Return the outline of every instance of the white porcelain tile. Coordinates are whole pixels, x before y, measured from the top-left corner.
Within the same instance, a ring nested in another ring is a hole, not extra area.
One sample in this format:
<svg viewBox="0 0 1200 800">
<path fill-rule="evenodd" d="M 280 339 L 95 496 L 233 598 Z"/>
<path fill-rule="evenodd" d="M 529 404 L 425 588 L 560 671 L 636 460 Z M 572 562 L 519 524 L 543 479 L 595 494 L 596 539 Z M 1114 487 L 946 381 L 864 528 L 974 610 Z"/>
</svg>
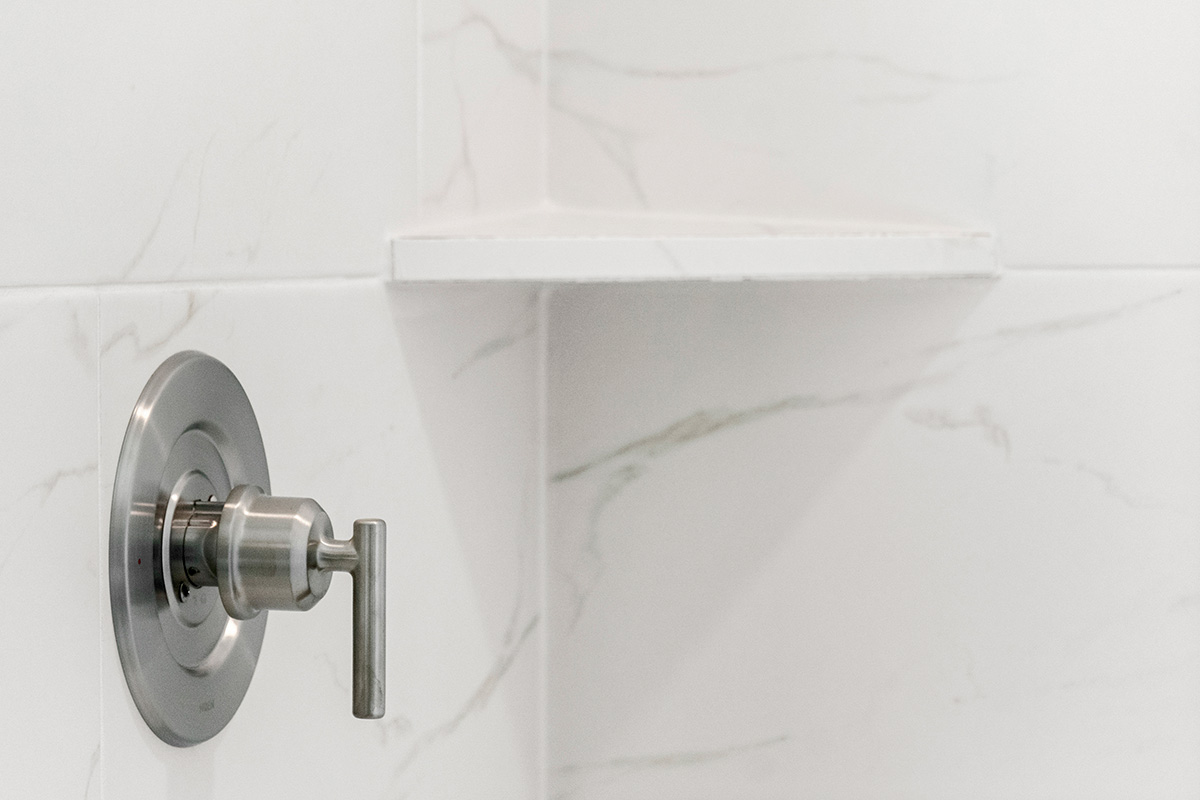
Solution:
<svg viewBox="0 0 1200 800">
<path fill-rule="evenodd" d="M 563 798 L 682 798 L 695 796 L 877 798 L 912 797 L 1184 798 L 1200 792 L 1199 508 L 1194 491 L 1200 472 L 1200 282 L 1182 273 L 1009 273 L 999 281 L 885 281 L 769 285 L 566 288 L 556 291 L 550 317 L 549 673 L 551 796 Z"/>
<path fill-rule="evenodd" d="M 0 32 L 0 66 L 7 88 L 0 98 L 0 215 L 7 221 L 0 248 L 4 284 L 49 284 L 188 279 L 381 274 L 386 263 L 385 235 L 405 213 L 415 214 L 416 1 L 367 0 L 351 7 L 269 0 L 248 4 L 223 0 L 194 7 L 160 6 L 127 0 L 78 7 L 74 2 L 7 2 Z"/>
<path fill-rule="evenodd" d="M 0 771 L 6 795 L 25 798 L 99 797 L 100 703 L 99 549 L 97 545 L 96 360 L 96 295 L 91 292 L 22 292 L 0 296 L 0 369 L 6 377 L 0 385 L 0 418 L 4 457 L 0 459 L 0 503 L 7 519 L 0 534 L 0 702 Z"/>
<path fill-rule="evenodd" d="M 713 0 L 683 4 L 557 0 L 550 7 L 549 182 L 551 199 L 570 206 L 931 223 L 996 230 L 1005 244 L 1006 264 L 1200 264 L 1200 111 L 1200 8 L 1187 0 L 1158 0 L 1137 6 L 1064 0 L 979 5 L 930 0 L 913 3 L 796 3 L 785 0 L 756 0 L 731 8 Z"/>
<path fill-rule="evenodd" d="M 422 6 L 420 56 L 422 80 L 420 137 L 421 159 L 420 199 L 422 220 L 435 220 L 508 211 L 537 204 L 544 195 L 545 109 L 543 80 L 544 4 L 536 0 L 491 0 L 469 3 L 456 1 Z"/>
<path fill-rule="evenodd" d="M 528 797 L 533 783 L 529 700 L 537 693 L 508 679 L 535 680 L 538 652 L 525 646 L 537 625 L 528 573 L 527 475 L 514 467 L 512 479 L 474 487 L 495 517 L 462 516 L 459 501 L 476 476 L 444 465 L 448 448 L 467 446 L 467 439 L 454 439 L 451 408 L 427 407 L 432 389 L 419 379 L 418 356 L 430 342 L 415 341 L 404 300 L 374 281 L 326 281 L 307 284 L 186 291 L 131 289 L 104 293 L 101 309 L 101 474 L 105 508 L 126 419 L 144 382 L 162 359 L 180 349 L 201 349 L 225 361 L 244 384 L 262 427 L 275 493 L 314 497 L 325 507 L 342 537 L 356 516 L 378 515 L 389 522 L 388 575 L 388 713 L 381 722 L 358 721 L 350 716 L 350 586 L 340 578 L 319 606 L 303 614 L 273 613 L 253 683 L 240 710 L 225 730 L 208 743 L 180 751 L 159 742 L 142 722 L 124 684 L 110 633 L 105 637 L 104 712 L 106 796 L 128 798 L 183 795 L 230 798 L 283 794 L 301 797 Z M 524 404 L 528 369 L 513 349 L 500 373 L 501 355 L 460 373 L 461 390 L 488 399 L 500 392 Z M 496 442 L 522 441 L 520 453 L 497 450 L 493 457 L 513 468 L 530 448 L 514 431 Z M 454 318 L 460 329 L 493 337 L 485 323 Z M 300 765 L 326 763 L 333 752 L 338 769 L 303 769 Z M 492 559 L 491 572 L 481 577 L 480 562 L 503 552 L 508 560 Z M 443 372 L 452 376 L 461 364 L 443 362 Z M 509 425 L 531 425 L 514 414 Z"/>
<path fill-rule="evenodd" d="M 543 774 L 544 687 L 542 522 L 545 497 L 540 422 L 542 312 L 539 289 L 526 285 L 397 285 L 390 290 L 393 313 L 464 562 L 468 567 L 491 663 L 486 673 L 473 675 L 477 684 L 459 713 L 499 713 L 507 720 L 513 751 L 499 767 L 475 768 L 472 761 L 447 762 L 444 770 L 462 784 L 457 787 L 440 778 L 445 796 L 538 798 Z M 462 722 L 457 715 L 422 735 L 427 742 L 445 734 L 448 726 Z M 472 758 L 460 751 L 439 758 Z M 509 775 L 516 781 L 507 785 L 500 777 Z"/>
</svg>

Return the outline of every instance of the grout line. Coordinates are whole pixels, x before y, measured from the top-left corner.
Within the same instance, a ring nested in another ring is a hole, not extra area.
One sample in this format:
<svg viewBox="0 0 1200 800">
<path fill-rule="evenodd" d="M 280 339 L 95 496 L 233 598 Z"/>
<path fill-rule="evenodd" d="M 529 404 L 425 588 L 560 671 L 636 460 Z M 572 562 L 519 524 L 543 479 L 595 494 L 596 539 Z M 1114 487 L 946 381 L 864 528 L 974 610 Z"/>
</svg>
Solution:
<svg viewBox="0 0 1200 800">
<path fill-rule="evenodd" d="M 278 288 L 300 288 L 308 286 L 359 285 L 387 282 L 388 278 L 385 274 L 364 276 L 326 276 L 238 279 L 230 280 L 224 279 L 180 281 L 99 284 L 83 287 L 97 290 L 100 294 L 121 292 L 133 289 L 142 289 L 162 291 L 179 290 L 211 290 L 226 287 L 239 289 Z"/>
<path fill-rule="evenodd" d="M 98 709 L 98 751 L 96 770 L 99 782 L 96 796 L 103 800 L 106 768 L 104 710 L 105 697 L 104 688 L 105 669 L 104 664 L 105 620 L 104 607 L 109 601 L 107 588 L 108 584 L 108 548 L 105 534 L 107 530 L 103 516 L 102 431 L 102 381 L 100 352 L 103 327 L 102 320 L 103 303 L 100 293 L 94 295 L 95 325 L 95 338 L 94 342 L 96 387 L 95 397 L 96 437 L 96 511 L 98 523 L 97 532 L 97 590 L 100 595 L 96 623 L 100 629 L 97 667 L 99 700 Z M 90 792 L 90 786 L 85 788 L 85 792 Z"/>
<path fill-rule="evenodd" d="M 547 465 L 548 413 L 549 302 L 554 291 L 553 287 L 543 286 L 538 289 L 538 337 L 537 342 L 535 395 L 537 404 L 536 422 L 537 428 L 537 482 L 538 556 L 537 575 L 540 619 L 539 642 L 541 667 L 538 685 L 538 716 L 540 723 L 538 746 L 538 797 L 542 800 L 549 799 L 549 694 L 548 690 L 550 661 L 549 643 L 548 574 L 549 567 L 548 548 L 548 469 Z"/>
<path fill-rule="evenodd" d="M 296 288 L 308 286 L 379 284 L 388 282 L 391 278 L 385 273 L 371 276 L 327 276 L 239 279 L 206 279 L 183 281 L 135 282 L 78 284 L 32 284 L 0 286 L 0 295 L 29 292 L 44 293 L 94 293 L 101 295 L 143 290 L 168 291 L 211 290 L 224 288 L 241 289 L 272 288 Z"/>
<path fill-rule="evenodd" d="M 126 292 L 151 291 L 173 291 L 320 287 L 327 286 L 384 285 L 395 282 L 423 284 L 512 282 L 517 283 L 575 284 L 717 282 L 761 281 L 768 282 L 812 282 L 842 280 L 1004 279 L 1005 275 L 1040 276 L 1079 276 L 1089 274 L 1129 277 L 1187 277 L 1200 275 L 1200 265 L 1146 266 L 1128 265 L 1081 266 L 1006 266 L 993 273 L 846 273 L 822 273 L 783 275 L 719 274 L 699 274 L 683 279 L 663 275 L 581 276 L 543 274 L 513 275 L 488 275 L 484 273 L 447 278 L 442 276 L 403 277 L 397 268 L 394 251 L 390 271 L 380 276 L 344 276 L 232 280 L 224 279 L 212 280 L 86 284 L 60 284 L 0 286 L 0 297 L 25 293 L 60 294 L 94 293 L 101 296 Z"/>
<path fill-rule="evenodd" d="M 1043 273 L 1072 274 L 1090 272 L 1106 273 L 1123 272 L 1134 274 L 1150 274 L 1176 272 L 1187 272 L 1200 270 L 1200 263 L 1186 264 L 1084 264 L 1077 265 L 1063 264 L 1038 264 L 1034 263 L 1016 264 L 1002 264 L 999 268 L 999 274 L 1019 272 L 1024 273 Z"/>
</svg>

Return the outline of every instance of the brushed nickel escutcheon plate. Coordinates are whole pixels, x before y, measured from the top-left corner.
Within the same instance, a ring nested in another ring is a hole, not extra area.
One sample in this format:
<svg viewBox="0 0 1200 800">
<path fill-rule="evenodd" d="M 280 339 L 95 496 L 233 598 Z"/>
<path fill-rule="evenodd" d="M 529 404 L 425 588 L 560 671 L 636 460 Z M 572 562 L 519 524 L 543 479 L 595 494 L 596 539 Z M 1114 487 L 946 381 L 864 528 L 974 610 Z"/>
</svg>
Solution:
<svg viewBox="0 0 1200 800">
<path fill-rule="evenodd" d="M 356 519 L 351 539 L 336 540 L 329 516 L 312 498 L 271 496 L 263 442 L 251 404 L 233 373 L 217 360 L 197 352 L 183 352 L 169 358 L 153 373 L 135 407 L 125 435 L 114 484 L 109 551 L 110 596 L 116 641 L 129 690 L 144 720 L 161 739 L 177 747 L 198 744 L 217 734 L 234 716 L 251 682 L 262 644 L 268 610 L 308 611 L 327 594 L 334 572 L 347 572 L 353 580 L 352 714 L 361 719 L 380 719 L 385 709 L 386 523 L 378 518 Z"/>
<path fill-rule="evenodd" d="M 137 402 L 127 428 L 116 473 L 110 522 L 109 561 L 110 596 L 117 646 L 130 691 L 143 719 L 162 740 L 177 746 L 195 745 L 216 735 L 236 713 L 253 677 L 267 622 L 265 611 L 250 619 L 235 620 L 224 610 L 217 587 L 184 587 L 172 572 L 170 525 L 180 506 L 227 496 L 236 485 L 253 485 L 270 492 L 267 463 L 260 431 L 250 402 L 234 374 L 220 361 L 191 350 L 171 356 L 154 372 Z"/>
</svg>

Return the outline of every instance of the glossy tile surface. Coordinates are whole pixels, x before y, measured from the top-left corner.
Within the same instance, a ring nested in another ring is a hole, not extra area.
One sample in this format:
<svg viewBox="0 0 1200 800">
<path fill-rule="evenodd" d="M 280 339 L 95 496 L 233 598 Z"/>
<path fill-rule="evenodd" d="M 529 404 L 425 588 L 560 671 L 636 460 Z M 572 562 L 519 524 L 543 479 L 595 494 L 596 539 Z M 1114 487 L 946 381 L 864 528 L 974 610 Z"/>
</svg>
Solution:
<svg viewBox="0 0 1200 800">
<path fill-rule="evenodd" d="M 127 0 L 90 4 L 15 1 L 6 3 L 0 33 L 0 74 L 6 76 L 0 98 L 0 212 L 6 224 L 0 243 L 2 284 L 61 284 L 381 274 L 386 264 L 385 235 L 415 204 L 416 114 L 416 2 L 369 0 L 344 9 L 307 1 L 214 2 L 194 7 L 167 7 Z"/>
<path fill-rule="evenodd" d="M 1200 477 L 1200 282 L 1181 272 L 1163 274 L 1011 273 L 997 281 L 949 280 L 560 289 L 551 306 L 549 378 L 549 684 L 550 796 L 565 798 L 688 798 L 698 796 L 1181 798 L 1200 792 L 1200 639 L 1196 485 Z"/>
<path fill-rule="evenodd" d="M 217 0 L 204 6 L 10 1 L 0 16 L 0 508 L 0 795 L 27 798 L 324 798 L 576 800 L 999 798 L 1170 800 L 1200 795 L 1200 277 L 1200 8 L 1186 0 L 966 3 L 618 2 Z M 389 521 L 388 716 L 374 723 L 350 717 L 350 584 L 342 577 L 312 612 L 272 615 L 255 680 L 237 717 L 215 740 L 189 750 L 164 746 L 141 721 L 119 669 L 108 602 L 107 525 L 116 458 L 132 405 L 157 364 L 185 347 L 221 357 L 242 380 L 259 415 L 276 492 L 316 497 L 344 537 L 356 516 Z M 1080 269 L 1013 270 L 995 280 L 695 281 L 816 274 L 814 264 L 848 265 L 856 275 L 983 272 L 998 264 Z M 641 279 L 639 286 L 543 286 L 505 281 Z M 415 227 L 447 241 L 387 239 Z M 443 282 L 389 286 L 385 276 Z"/>
<path fill-rule="evenodd" d="M 6 793 L 27 798 L 100 797 L 100 576 L 97 504 L 96 402 L 96 296 L 89 292 L 20 292 L 0 296 L 0 436 L 4 456 L 0 460 L 0 502 L 6 520 L 0 534 L 0 770 Z"/>
<path fill-rule="evenodd" d="M 752 0 L 735 7 L 711 0 L 690 3 L 557 0 L 549 5 L 549 197 L 566 206 L 945 224 L 998 231 L 1008 265 L 1200 265 L 1200 108 L 1200 7 L 1187 0 L 1158 0 L 1142 5 L 1074 0 L 973 5 L 935 0 L 899 4 Z"/>
<path fill-rule="evenodd" d="M 393 285 L 354 280 L 89 291 L 9 291 L 0 301 L 0 351 L 8 376 L 9 498 L 15 524 L 0 540 L 4 635 L 39 646 L 0 652 L 9 730 L 4 775 L 28 797 L 251 797 L 286 790 L 295 796 L 657 798 L 732 796 L 1185 798 L 1200 789 L 1197 507 L 1193 489 L 1200 476 L 1200 285 L 1186 272 L 1009 272 L 1000 278 L 559 287 L 546 318 L 536 285 Z M 130 408 L 153 367 L 177 349 L 200 348 L 228 362 L 245 384 L 263 428 L 275 491 L 317 497 L 343 534 L 352 518 L 375 513 L 389 520 L 389 716 L 375 723 L 349 716 L 349 584 L 341 578 L 313 612 L 272 615 L 257 675 L 239 715 L 213 742 L 181 751 L 162 744 L 145 728 L 129 698 L 113 645 L 103 556 L 112 473 Z M 30 536 L 41 539 L 68 579 L 50 596 L 42 573 L 14 568 Z M 337 775 L 297 767 L 331 751 L 350 766 Z M 549 489 L 545 562 L 541 553 L 542 485 Z M 542 354 L 547 353 L 548 395 L 540 396 Z"/>
<path fill-rule="evenodd" d="M 470 3 L 455 0 L 422 5 L 419 59 L 421 63 L 419 221 L 451 219 L 503 212 L 537 205 L 544 198 L 545 130 L 544 54 L 545 6 L 536 0 L 488 0 Z"/>
</svg>

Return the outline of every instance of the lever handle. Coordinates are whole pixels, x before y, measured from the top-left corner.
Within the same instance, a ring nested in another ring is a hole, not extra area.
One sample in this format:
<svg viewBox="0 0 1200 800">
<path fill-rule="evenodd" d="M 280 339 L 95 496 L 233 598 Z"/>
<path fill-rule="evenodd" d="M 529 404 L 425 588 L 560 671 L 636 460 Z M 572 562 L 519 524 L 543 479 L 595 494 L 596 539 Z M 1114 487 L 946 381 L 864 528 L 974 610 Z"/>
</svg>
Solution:
<svg viewBox="0 0 1200 800">
<path fill-rule="evenodd" d="M 327 593 L 333 571 L 349 572 L 353 580 L 353 715 L 361 719 L 382 718 L 385 708 L 385 605 L 386 523 L 379 519 L 359 519 L 354 524 L 352 539 L 335 540 L 328 514 L 312 499 L 269 496 L 256 486 L 236 486 L 224 503 L 199 501 L 176 509 L 171 528 L 171 573 L 176 582 L 177 599 L 185 603 L 191 587 L 217 585 L 225 610 L 235 619 L 251 619 L 263 610 L 309 610 Z"/>
<path fill-rule="evenodd" d="M 322 538 L 316 549 L 316 565 L 322 569 L 349 571 L 353 580 L 353 713 L 356 718 L 375 719 L 382 717 L 385 706 L 385 604 L 386 523 L 380 519 L 361 519 L 354 522 L 353 537 L 348 542 Z"/>
<path fill-rule="evenodd" d="M 366 719 L 382 718 L 385 710 L 386 604 L 386 523 L 381 519 L 361 519 L 354 523 L 353 541 L 359 554 L 359 562 L 353 574 L 353 712 L 356 717 Z"/>
</svg>

